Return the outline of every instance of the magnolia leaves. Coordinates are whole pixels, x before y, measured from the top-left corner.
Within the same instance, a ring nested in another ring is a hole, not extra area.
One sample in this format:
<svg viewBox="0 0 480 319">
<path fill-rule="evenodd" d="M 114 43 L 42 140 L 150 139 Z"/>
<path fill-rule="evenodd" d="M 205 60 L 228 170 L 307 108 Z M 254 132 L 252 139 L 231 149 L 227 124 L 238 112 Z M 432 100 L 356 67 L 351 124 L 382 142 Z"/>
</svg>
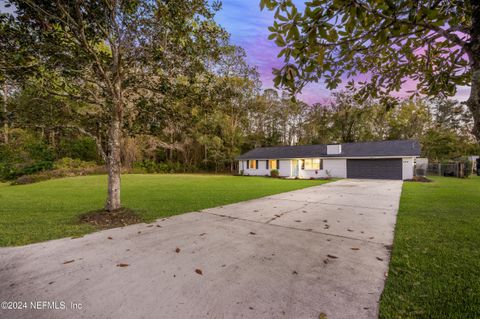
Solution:
<svg viewBox="0 0 480 319">
<path fill-rule="evenodd" d="M 371 0 L 359 2 L 340 0 L 329 1 L 315 0 L 305 2 L 304 10 L 300 13 L 292 1 L 261 0 L 260 8 L 274 11 L 275 22 L 269 29 L 271 33 L 269 39 L 275 42 L 281 49 L 279 55 L 284 61 L 284 67 L 273 71 L 275 75 L 274 86 L 285 88 L 294 94 L 300 91 L 304 83 L 322 80 L 329 89 L 336 89 L 342 80 L 353 81 L 360 74 L 367 74 L 369 80 L 359 83 L 364 94 L 375 98 L 401 89 L 406 78 L 410 78 L 418 82 L 417 92 L 429 95 L 445 94 L 450 96 L 456 92 L 456 85 L 467 85 L 469 80 L 468 59 L 462 46 L 462 36 L 458 31 L 468 32 L 469 13 L 467 9 L 445 3 L 434 7 L 412 0 L 392 1 L 388 2 Z"/>
</svg>

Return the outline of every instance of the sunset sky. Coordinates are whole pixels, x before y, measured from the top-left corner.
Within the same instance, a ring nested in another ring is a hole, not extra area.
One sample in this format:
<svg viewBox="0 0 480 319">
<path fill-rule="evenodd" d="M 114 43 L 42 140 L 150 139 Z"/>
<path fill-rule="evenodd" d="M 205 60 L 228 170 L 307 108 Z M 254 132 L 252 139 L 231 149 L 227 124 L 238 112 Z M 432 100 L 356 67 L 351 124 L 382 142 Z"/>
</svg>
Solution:
<svg viewBox="0 0 480 319">
<path fill-rule="evenodd" d="M 260 0 L 223 0 L 222 10 L 217 13 L 216 21 L 221 25 L 231 34 L 231 42 L 242 47 L 246 50 L 249 64 L 258 68 L 264 88 L 273 88 L 273 81 L 272 68 L 282 66 L 282 61 L 276 57 L 280 49 L 272 42 L 267 39 L 269 33 L 268 28 L 274 21 L 272 12 L 266 10 L 260 11 L 259 4 Z M 325 86 L 320 83 L 314 83 L 307 86 L 300 97 L 303 100 L 308 103 L 320 102 L 329 97 L 330 91 Z M 462 100 L 467 100 L 470 91 L 470 87 L 459 87 L 455 98 Z M 414 83 L 409 80 L 405 85 L 402 91 L 397 93 L 397 96 L 409 96 L 405 91 L 414 88 Z"/>
</svg>

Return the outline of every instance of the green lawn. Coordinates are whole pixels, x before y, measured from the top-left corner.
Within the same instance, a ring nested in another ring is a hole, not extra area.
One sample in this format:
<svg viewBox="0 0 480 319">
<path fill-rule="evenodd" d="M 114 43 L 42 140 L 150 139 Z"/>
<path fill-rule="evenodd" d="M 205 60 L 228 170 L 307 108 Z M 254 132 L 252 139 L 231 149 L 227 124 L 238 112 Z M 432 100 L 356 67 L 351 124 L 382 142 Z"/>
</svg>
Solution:
<svg viewBox="0 0 480 319">
<path fill-rule="evenodd" d="M 480 318 L 480 178 L 475 176 L 467 179 L 432 177 L 434 183 L 404 183 L 397 223 L 392 258 L 389 271 L 389 276 L 381 299 L 380 310 L 380 318 Z"/>
<path fill-rule="evenodd" d="M 77 220 L 80 214 L 103 207 L 106 194 L 106 175 L 68 178 L 53 180 L 28 185 L 14 186 L 0 183 L 0 246 L 19 245 L 65 237 L 82 235 L 96 230 L 91 225 L 78 225 Z M 147 222 L 158 218 L 251 199 L 321 184 L 327 182 L 318 180 L 288 180 L 258 177 L 242 177 L 215 175 L 135 175 L 122 176 L 122 194 L 123 206 L 136 210 Z"/>
</svg>

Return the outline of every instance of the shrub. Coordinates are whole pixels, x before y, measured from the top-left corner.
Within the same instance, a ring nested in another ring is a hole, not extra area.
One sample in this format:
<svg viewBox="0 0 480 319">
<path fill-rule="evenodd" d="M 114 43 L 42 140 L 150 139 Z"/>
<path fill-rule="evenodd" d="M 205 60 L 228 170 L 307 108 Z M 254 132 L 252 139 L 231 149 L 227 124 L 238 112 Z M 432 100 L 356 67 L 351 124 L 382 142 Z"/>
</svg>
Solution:
<svg viewBox="0 0 480 319">
<path fill-rule="evenodd" d="M 28 175 L 24 175 L 17 178 L 11 183 L 14 185 L 28 184 L 47 180 L 57 178 L 69 177 L 91 175 L 102 174 L 106 174 L 106 169 L 104 166 L 97 165 L 93 166 L 72 168 L 67 169 L 65 168 L 59 168 L 51 170 L 42 171 L 34 174 Z"/>
<path fill-rule="evenodd" d="M 276 177 L 275 178 L 279 177 L 279 171 L 276 169 L 272 169 L 270 172 L 270 176 L 272 177 Z"/>
<path fill-rule="evenodd" d="M 25 167 L 20 171 L 19 172 L 20 175 L 28 175 L 44 171 L 53 169 L 54 165 L 52 161 L 39 161 L 29 166 Z"/>
<path fill-rule="evenodd" d="M 79 159 L 83 161 L 98 161 L 99 159 L 96 143 L 92 138 L 88 137 L 84 137 L 76 139 L 68 139 L 62 140 L 59 144 L 59 156 L 62 157 L 75 158 Z"/>
<path fill-rule="evenodd" d="M 54 167 L 56 169 L 66 169 L 64 170 L 83 168 L 88 168 L 97 166 L 97 164 L 93 161 L 84 161 L 80 159 L 74 159 L 67 157 L 60 159 L 55 162 Z"/>
</svg>

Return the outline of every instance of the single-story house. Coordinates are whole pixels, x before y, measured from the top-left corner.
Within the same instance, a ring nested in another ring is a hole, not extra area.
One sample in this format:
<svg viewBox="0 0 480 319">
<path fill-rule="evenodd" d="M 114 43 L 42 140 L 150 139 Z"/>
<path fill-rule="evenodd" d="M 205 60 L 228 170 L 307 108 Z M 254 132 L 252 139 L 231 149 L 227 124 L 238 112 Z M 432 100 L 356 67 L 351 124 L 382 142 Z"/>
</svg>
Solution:
<svg viewBox="0 0 480 319">
<path fill-rule="evenodd" d="M 300 178 L 323 178 L 327 177 L 344 178 L 389 179 L 405 180 L 413 178 L 415 158 L 420 156 L 420 144 L 414 140 L 391 140 L 383 141 L 335 144 L 329 145 L 309 145 L 266 147 L 256 148 L 235 158 L 239 161 L 239 173 L 245 175 L 256 175 L 261 176 L 270 175 L 271 170 L 276 169 L 281 177 Z"/>
</svg>

